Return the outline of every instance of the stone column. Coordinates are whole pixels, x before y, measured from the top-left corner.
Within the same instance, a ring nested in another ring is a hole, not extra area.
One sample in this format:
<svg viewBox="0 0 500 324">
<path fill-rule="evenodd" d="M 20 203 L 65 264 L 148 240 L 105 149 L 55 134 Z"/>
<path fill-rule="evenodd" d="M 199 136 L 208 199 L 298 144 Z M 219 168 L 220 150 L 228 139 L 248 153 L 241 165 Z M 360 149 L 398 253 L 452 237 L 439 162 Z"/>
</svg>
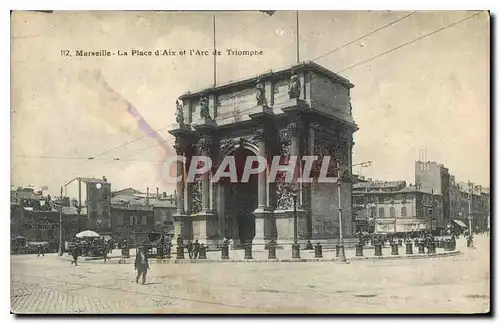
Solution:
<svg viewBox="0 0 500 324">
<path fill-rule="evenodd" d="M 273 228 L 272 223 L 272 214 L 268 208 L 267 195 L 267 165 L 266 169 L 258 174 L 258 204 L 257 208 L 253 213 L 255 216 L 255 237 L 253 243 L 256 249 L 264 249 L 266 244 L 269 243 L 272 238 L 272 234 L 271 232 Z M 266 159 L 267 162 L 267 152 L 266 135 L 264 129 L 257 129 L 254 133 L 254 139 L 258 144 L 259 150 L 258 155 Z"/>
<path fill-rule="evenodd" d="M 206 213 L 210 211 L 210 171 L 208 171 L 201 176 L 202 188 L 202 212 Z M 200 139 L 198 143 L 200 148 L 200 153 L 204 156 L 211 157 L 211 148 L 212 142 L 210 137 L 206 136 Z"/>
<path fill-rule="evenodd" d="M 300 175 L 301 157 L 300 146 L 302 127 L 302 123 L 296 114 L 287 127 L 287 130 L 290 137 L 290 157 L 296 157 L 297 160 L 293 172 L 293 181 L 287 189 L 285 194 L 291 196 L 292 187 L 298 190 L 297 195 L 297 233 L 299 243 L 301 246 L 305 246 L 305 240 L 304 242 L 306 226 L 305 221 L 306 220 L 305 211 L 302 207 L 302 200 L 301 195 L 304 193 L 301 191 L 300 182 L 296 182 Z M 288 245 L 293 243 L 295 225 L 294 222 L 295 215 L 293 206 L 293 202 L 285 209 L 280 209 L 278 214 L 275 210 L 276 221 L 278 232 L 278 238 L 280 243 Z"/>
<path fill-rule="evenodd" d="M 266 169 L 258 174 L 258 210 L 267 208 L 267 178 Z M 265 138 L 264 129 L 257 129 L 254 134 L 254 138 L 258 143 L 259 150 L 258 155 L 266 159 L 267 161 L 267 155 Z"/>
<path fill-rule="evenodd" d="M 184 164 L 181 159 L 184 155 L 183 149 L 180 144 L 176 144 L 175 147 L 176 152 L 179 159 L 177 160 L 176 165 L 177 185 L 176 183 L 177 214 L 182 215 L 180 214 L 185 214 L 184 202 L 185 188 L 185 183 Z"/>
<path fill-rule="evenodd" d="M 210 209 L 210 196 L 211 192 L 210 187 L 210 170 L 201 176 L 202 188 L 202 207 L 200 212 L 193 215 L 193 238 L 201 243 L 212 246 L 217 244 L 216 231 L 216 215 Z M 200 139 L 198 142 L 199 151 L 201 155 L 211 157 L 212 140 L 209 135 L 205 134 Z"/>
</svg>

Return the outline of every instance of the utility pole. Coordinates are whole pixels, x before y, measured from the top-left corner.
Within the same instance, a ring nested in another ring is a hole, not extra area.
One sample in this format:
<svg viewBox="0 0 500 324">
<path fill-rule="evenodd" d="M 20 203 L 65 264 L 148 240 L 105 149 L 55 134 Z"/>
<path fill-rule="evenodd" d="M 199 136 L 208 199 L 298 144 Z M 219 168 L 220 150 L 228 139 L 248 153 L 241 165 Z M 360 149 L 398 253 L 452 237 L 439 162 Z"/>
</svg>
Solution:
<svg viewBox="0 0 500 324">
<path fill-rule="evenodd" d="M 338 181 L 337 179 L 338 202 L 338 206 L 339 214 L 338 212 L 339 221 L 338 219 L 339 229 L 339 254 L 338 261 L 345 263 L 346 261 L 344 246 L 343 230 L 342 215 L 342 205 L 341 186 L 342 188 L 341 182 L 344 168 L 349 168 L 353 166 L 357 166 L 366 167 L 371 166 L 371 161 L 341 167 L 339 162 L 337 160 L 337 173 Z"/>
<path fill-rule="evenodd" d="M 299 12 L 297 9 L 296 14 L 296 55 L 297 63 L 300 63 L 300 53 L 299 36 Z"/>
<path fill-rule="evenodd" d="M 63 228 L 62 230 L 63 224 L 63 211 L 62 213 L 64 203 L 63 202 L 63 188 L 61 185 L 60 194 L 60 201 L 61 203 L 59 213 L 59 246 L 58 255 L 61 256 L 63 255 Z"/>
<path fill-rule="evenodd" d="M 472 184 L 469 180 L 468 183 L 469 190 L 468 201 L 468 211 L 469 231 L 469 235 L 467 245 L 470 248 L 474 248 L 473 243 L 472 224 Z"/>
</svg>

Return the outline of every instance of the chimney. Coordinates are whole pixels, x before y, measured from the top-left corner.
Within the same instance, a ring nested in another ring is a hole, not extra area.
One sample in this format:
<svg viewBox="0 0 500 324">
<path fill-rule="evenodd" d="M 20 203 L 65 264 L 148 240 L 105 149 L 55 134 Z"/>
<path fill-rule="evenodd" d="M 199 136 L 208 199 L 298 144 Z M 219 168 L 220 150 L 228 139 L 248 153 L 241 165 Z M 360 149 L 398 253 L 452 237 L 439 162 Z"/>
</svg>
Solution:
<svg viewBox="0 0 500 324">
<path fill-rule="evenodd" d="M 149 202 L 149 187 L 147 187 L 146 198 L 145 200 L 147 205 Z"/>
<path fill-rule="evenodd" d="M 158 200 L 160 196 L 159 193 L 159 189 L 157 186 L 156 191 L 156 197 Z"/>
</svg>

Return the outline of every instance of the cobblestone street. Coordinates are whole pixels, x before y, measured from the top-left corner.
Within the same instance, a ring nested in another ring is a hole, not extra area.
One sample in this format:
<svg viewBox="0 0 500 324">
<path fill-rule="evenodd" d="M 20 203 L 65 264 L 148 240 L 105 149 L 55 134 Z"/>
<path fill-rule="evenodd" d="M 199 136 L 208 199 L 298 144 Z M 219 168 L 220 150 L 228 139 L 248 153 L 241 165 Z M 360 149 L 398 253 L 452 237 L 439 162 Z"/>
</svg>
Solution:
<svg viewBox="0 0 500 324">
<path fill-rule="evenodd" d="M 305 263 L 259 263 L 151 264 L 147 285 L 136 285 L 133 264 L 82 263 L 76 268 L 55 254 L 37 258 L 35 254 L 11 256 L 11 310 L 15 313 L 479 313 L 489 311 L 489 238 L 483 235 L 475 238 L 476 249 L 466 250 L 463 237 L 458 241 L 457 247 L 464 254 L 444 258 L 405 260 L 372 260 L 341 264 L 333 262 Z"/>
</svg>

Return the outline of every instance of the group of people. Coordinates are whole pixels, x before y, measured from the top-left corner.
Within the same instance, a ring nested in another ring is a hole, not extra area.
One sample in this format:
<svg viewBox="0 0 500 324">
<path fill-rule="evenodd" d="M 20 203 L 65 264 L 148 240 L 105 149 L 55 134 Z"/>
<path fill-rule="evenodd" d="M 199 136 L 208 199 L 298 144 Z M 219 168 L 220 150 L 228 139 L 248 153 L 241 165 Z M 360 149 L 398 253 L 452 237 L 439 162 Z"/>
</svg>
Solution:
<svg viewBox="0 0 500 324">
<path fill-rule="evenodd" d="M 197 239 L 193 244 L 190 239 L 188 241 L 186 245 L 186 246 L 188 253 L 190 259 L 197 259 L 199 254 L 200 248 L 200 244 Z"/>
</svg>

